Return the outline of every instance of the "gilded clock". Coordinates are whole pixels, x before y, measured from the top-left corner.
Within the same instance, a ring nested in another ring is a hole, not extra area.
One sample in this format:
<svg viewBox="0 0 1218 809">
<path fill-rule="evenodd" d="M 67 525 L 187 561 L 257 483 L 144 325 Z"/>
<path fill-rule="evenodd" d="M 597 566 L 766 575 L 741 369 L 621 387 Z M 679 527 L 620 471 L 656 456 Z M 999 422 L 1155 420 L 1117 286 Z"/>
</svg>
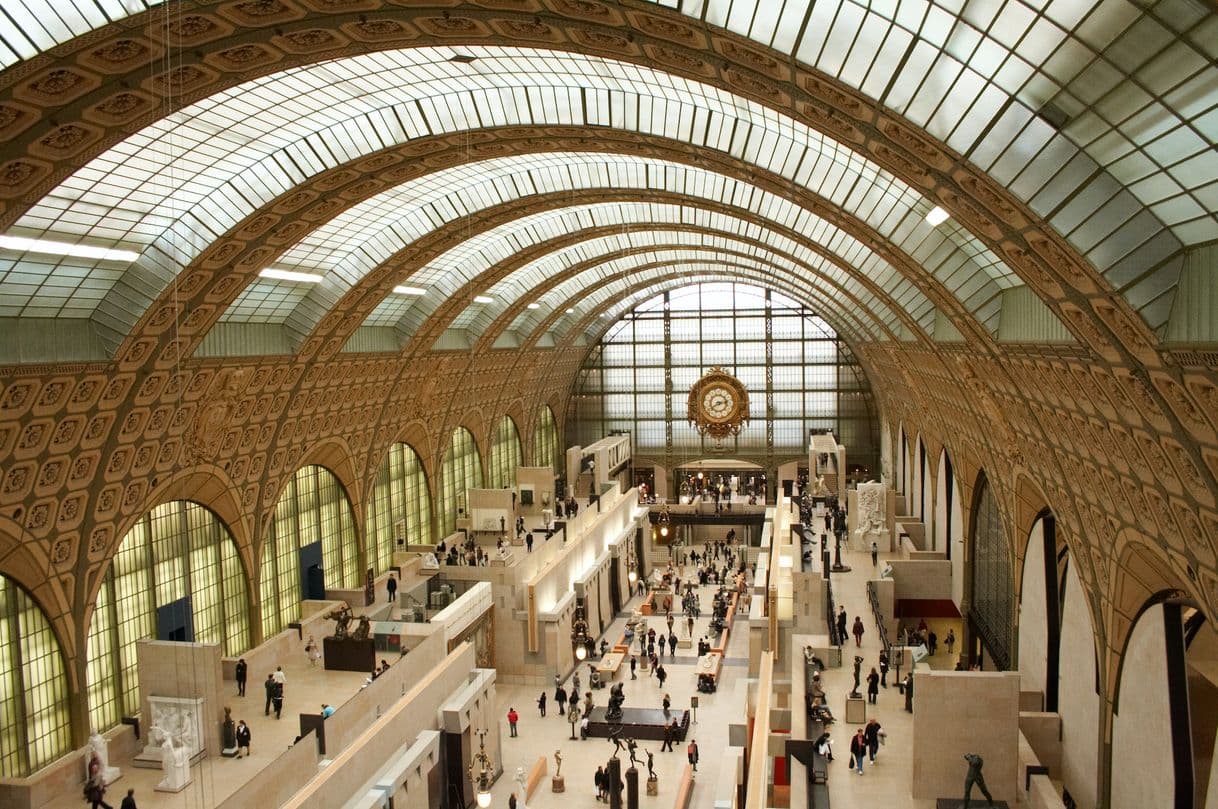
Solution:
<svg viewBox="0 0 1218 809">
<path fill-rule="evenodd" d="M 689 393 L 687 413 L 689 422 L 703 435 L 709 435 L 717 441 L 738 433 L 749 418 L 747 389 L 740 381 L 720 367 L 713 367 L 693 385 Z"/>
</svg>

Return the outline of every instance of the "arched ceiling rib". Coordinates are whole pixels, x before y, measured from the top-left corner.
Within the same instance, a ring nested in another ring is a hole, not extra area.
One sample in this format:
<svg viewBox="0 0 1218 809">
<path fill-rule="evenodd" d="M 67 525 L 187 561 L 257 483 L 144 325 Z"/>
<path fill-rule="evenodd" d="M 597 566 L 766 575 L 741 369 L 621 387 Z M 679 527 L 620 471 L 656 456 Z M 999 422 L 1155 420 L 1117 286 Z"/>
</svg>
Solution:
<svg viewBox="0 0 1218 809">
<path fill-rule="evenodd" d="M 631 308 L 660 292 L 687 286 L 697 281 L 735 281 L 774 289 L 814 309 L 849 343 L 861 338 L 851 323 L 823 313 L 824 299 L 815 294 L 810 297 L 782 282 L 757 276 L 749 269 L 708 268 L 696 278 L 667 272 L 650 273 L 629 283 L 607 286 L 580 297 L 594 299 L 594 303 L 583 303 L 584 314 L 555 336 L 555 340 L 568 344 L 580 339 L 592 345 Z M 535 332 L 521 344 L 526 348 L 536 344 L 542 332 Z"/>
<path fill-rule="evenodd" d="M 871 309 L 871 304 L 858 299 L 829 280 L 804 272 L 796 265 L 791 265 L 778 255 L 765 252 L 756 255 L 731 248 L 730 244 L 720 249 L 691 249 L 664 243 L 669 234 L 657 233 L 652 249 L 626 256 L 607 255 L 592 267 L 545 286 L 541 291 L 558 301 L 556 306 L 531 310 L 526 307 L 513 319 L 510 330 L 520 334 L 531 334 L 543 322 L 549 330 L 560 331 L 586 314 L 577 302 L 593 290 L 605 285 L 683 267 L 689 276 L 704 269 L 730 267 L 753 272 L 755 277 L 769 278 L 771 284 L 783 280 L 791 289 L 803 289 L 808 296 L 814 292 L 820 296 L 820 306 L 830 312 L 832 318 L 850 317 L 860 324 L 852 331 L 870 334 L 875 341 L 891 335 L 900 328 L 891 326 Z M 505 329 L 506 319 L 494 317 L 495 311 L 469 331 L 483 345 L 494 342 Z"/>
<path fill-rule="evenodd" d="M 402 283 L 434 290 L 440 295 L 419 297 L 399 296 L 384 301 L 364 323 L 371 326 L 394 326 L 409 335 L 434 313 L 435 306 L 469 283 L 477 283 L 476 292 L 511 302 L 529 291 L 536 283 L 569 265 L 598 255 L 603 245 L 613 244 L 619 249 L 648 246 L 644 235 L 633 235 L 541 255 L 506 278 L 487 284 L 482 277 L 489 267 L 508 262 L 533 245 L 547 244 L 566 235 L 594 229 L 610 232 L 627 224 L 644 224 L 659 232 L 679 225 L 746 237 L 790 255 L 798 262 L 855 289 L 862 283 L 842 268 L 844 260 L 835 265 L 782 234 L 730 214 L 706 211 L 695 201 L 690 206 L 632 203 L 592 206 L 574 210 L 566 209 L 524 217 L 487 235 L 494 235 L 481 250 L 470 247 L 470 240 L 430 263 L 427 271 L 404 278 Z M 892 283 L 897 273 L 882 261 L 855 259 L 855 270 L 904 305 L 916 318 L 923 318 L 933 309 L 924 296 L 910 285 Z M 860 257 L 861 250 L 829 241 L 849 257 Z M 454 325 L 464 329 L 477 309 L 458 317 Z"/>
<path fill-rule="evenodd" d="M 696 254 L 687 258 L 672 258 L 663 261 L 629 265 L 613 273 L 603 272 L 604 265 L 595 273 L 583 273 L 560 285 L 554 295 L 566 294 L 567 307 L 550 310 L 525 310 L 515 317 L 509 328 L 505 328 L 502 320 L 497 320 L 484 331 L 476 348 L 494 344 L 505 331 L 523 336 L 522 345 L 536 344 L 545 334 L 553 332 L 556 343 L 563 338 L 559 335 L 582 318 L 581 311 L 594 294 L 632 287 L 641 281 L 653 278 L 678 277 L 692 283 L 711 273 L 737 272 L 746 273 L 764 286 L 784 289 L 789 295 L 793 289 L 801 294 L 791 296 L 815 304 L 843 337 L 856 343 L 860 340 L 899 339 L 899 335 L 882 322 L 867 316 L 867 309 L 861 302 L 838 290 L 775 270 L 774 266 L 758 261 L 749 262 L 720 254 L 703 257 Z"/>
</svg>

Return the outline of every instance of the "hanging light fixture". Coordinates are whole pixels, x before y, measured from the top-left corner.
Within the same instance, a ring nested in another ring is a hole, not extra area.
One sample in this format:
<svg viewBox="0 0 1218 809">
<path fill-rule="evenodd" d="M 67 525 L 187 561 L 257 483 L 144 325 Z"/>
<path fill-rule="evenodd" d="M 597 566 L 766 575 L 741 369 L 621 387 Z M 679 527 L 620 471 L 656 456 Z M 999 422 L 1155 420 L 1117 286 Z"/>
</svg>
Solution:
<svg viewBox="0 0 1218 809">
<path fill-rule="evenodd" d="M 482 809 L 488 809 L 492 802 L 491 787 L 491 773 L 493 765 L 485 750 L 485 738 L 488 729 L 483 729 L 476 732 L 479 737 L 479 750 L 473 754 L 469 770 L 470 781 L 474 786 L 477 805 Z"/>
<path fill-rule="evenodd" d="M 671 518 L 666 504 L 662 506 L 658 519 L 659 531 L 660 536 L 665 538 L 669 537 Z"/>
<path fill-rule="evenodd" d="M 588 634 L 588 625 L 583 616 L 583 606 L 577 606 L 572 631 L 572 642 L 574 654 L 577 660 L 581 662 L 587 658 Z"/>
</svg>

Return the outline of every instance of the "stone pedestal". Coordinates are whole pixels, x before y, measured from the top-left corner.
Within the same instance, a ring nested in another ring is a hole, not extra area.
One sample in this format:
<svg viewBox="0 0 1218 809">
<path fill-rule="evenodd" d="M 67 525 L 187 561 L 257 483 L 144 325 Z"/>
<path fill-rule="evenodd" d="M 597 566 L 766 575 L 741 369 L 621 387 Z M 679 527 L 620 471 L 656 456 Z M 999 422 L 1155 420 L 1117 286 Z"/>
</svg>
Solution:
<svg viewBox="0 0 1218 809">
<path fill-rule="evenodd" d="M 866 713 L 866 700 L 863 698 L 852 698 L 848 697 L 846 701 L 846 708 L 844 722 L 852 724 L 865 724 L 867 720 Z"/>
<path fill-rule="evenodd" d="M 692 648 L 693 644 L 692 640 L 688 638 L 684 639 L 678 640 L 678 648 L 685 649 Z"/>
<path fill-rule="evenodd" d="M 646 783 L 646 796 L 658 796 L 658 780 L 654 777 L 649 777 Z"/>
<path fill-rule="evenodd" d="M 551 779 L 551 789 L 553 793 L 561 793 L 565 792 L 565 778 L 561 776 L 553 776 Z"/>
<path fill-rule="evenodd" d="M 638 809 L 639 801 L 639 781 L 637 769 L 632 765 L 626 772 L 627 809 Z"/>
</svg>

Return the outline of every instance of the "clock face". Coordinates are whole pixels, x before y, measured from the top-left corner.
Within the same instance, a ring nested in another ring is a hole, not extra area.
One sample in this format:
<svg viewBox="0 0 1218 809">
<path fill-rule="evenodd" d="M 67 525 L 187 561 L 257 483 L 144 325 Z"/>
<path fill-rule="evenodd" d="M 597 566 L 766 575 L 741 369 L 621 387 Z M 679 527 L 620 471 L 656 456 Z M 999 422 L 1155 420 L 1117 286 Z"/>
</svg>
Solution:
<svg viewBox="0 0 1218 809">
<path fill-rule="evenodd" d="M 715 421 L 725 421 L 734 413 L 736 403 L 734 392 L 725 385 L 712 385 L 703 391 L 702 406 L 705 416 L 709 419 Z"/>
</svg>

